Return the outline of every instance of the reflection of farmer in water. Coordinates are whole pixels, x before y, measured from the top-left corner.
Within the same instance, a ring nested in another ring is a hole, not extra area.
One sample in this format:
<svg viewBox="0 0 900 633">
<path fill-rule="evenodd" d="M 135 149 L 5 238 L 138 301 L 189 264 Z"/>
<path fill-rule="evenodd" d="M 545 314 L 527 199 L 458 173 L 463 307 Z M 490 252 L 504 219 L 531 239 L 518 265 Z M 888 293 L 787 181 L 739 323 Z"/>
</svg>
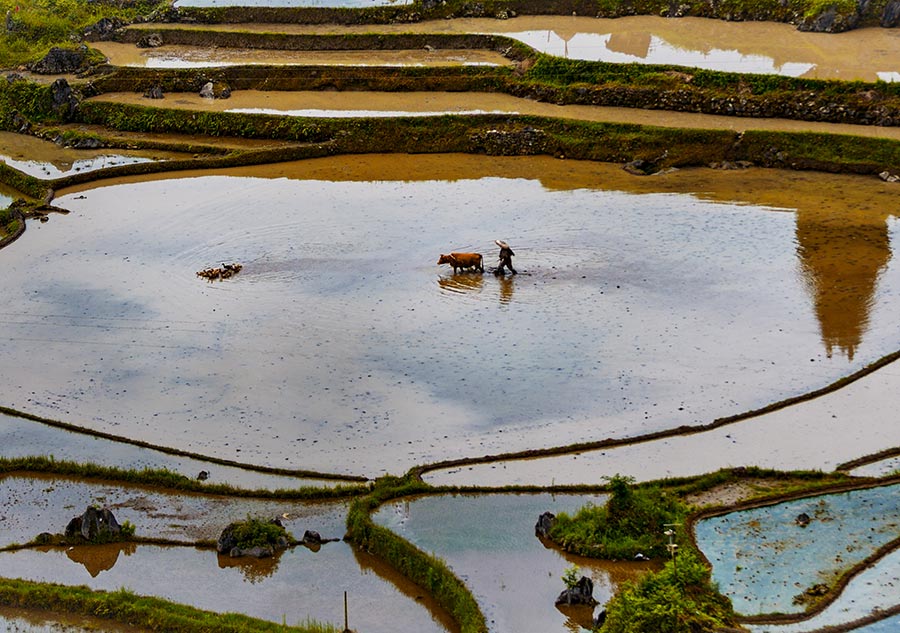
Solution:
<svg viewBox="0 0 900 633">
<path fill-rule="evenodd" d="M 504 274 L 504 268 L 508 268 L 512 274 L 516 274 L 516 270 L 513 268 L 512 259 L 514 253 L 510 246 L 505 242 L 501 240 L 495 240 L 495 243 L 500 247 L 499 258 L 499 265 L 495 272 L 496 275 Z"/>
</svg>

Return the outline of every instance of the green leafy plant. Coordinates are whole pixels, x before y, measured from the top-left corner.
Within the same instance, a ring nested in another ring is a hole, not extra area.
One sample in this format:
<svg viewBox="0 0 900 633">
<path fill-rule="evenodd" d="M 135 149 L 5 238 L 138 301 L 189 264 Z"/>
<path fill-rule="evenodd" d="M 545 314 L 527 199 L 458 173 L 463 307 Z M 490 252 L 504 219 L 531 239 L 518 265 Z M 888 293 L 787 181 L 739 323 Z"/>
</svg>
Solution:
<svg viewBox="0 0 900 633">
<path fill-rule="evenodd" d="M 562 579 L 568 589 L 574 588 L 577 584 L 580 578 L 581 573 L 580 568 L 574 564 L 566 569 L 563 574 Z"/>
</svg>

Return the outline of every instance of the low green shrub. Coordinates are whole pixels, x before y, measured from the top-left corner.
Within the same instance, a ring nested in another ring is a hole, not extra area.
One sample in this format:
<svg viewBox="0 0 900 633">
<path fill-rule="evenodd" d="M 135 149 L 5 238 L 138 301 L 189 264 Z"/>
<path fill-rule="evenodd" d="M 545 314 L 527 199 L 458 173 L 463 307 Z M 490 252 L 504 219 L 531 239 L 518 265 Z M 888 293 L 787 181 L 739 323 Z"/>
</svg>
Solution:
<svg viewBox="0 0 900 633">
<path fill-rule="evenodd" d="M 550 538 L 567 551 L 587 556 L 609 559 L 632 559 L 639 553 L 653 558 L 666 557 L 668 538 L 665 534 L 667 524 L 683 524 L 688 512 L 688 507 L 672 493 L 655 486 L 635 487 L 632 479 L 617 475 L 609 479 L 611 497 L 604 506 L 589 505 L 582 508 L 573 516 L 561 512 L 550 532 Z"/>
<path fill-rule="evenodd" d="M 703 633 L 734 625 L 735 615 L 730 600 L 718 592 L 711 580 L 709 569 L 702 563 L 698 555 L 688 548 L 667 563 L 662 570 L 656 573 L 648 573 L 635 582 L 624 584 L 606 606 L 607 617 L 599 632 L 604 633 Z"/>
</svg>

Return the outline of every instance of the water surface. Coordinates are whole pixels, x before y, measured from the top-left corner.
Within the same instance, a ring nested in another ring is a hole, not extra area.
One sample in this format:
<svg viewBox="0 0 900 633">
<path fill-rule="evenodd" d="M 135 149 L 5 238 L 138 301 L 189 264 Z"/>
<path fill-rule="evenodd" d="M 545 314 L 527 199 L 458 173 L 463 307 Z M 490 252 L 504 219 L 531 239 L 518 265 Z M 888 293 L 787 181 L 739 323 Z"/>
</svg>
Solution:
<svg viewBox="0 0 900 633">
<path fill-rule="evenodd" d="M 623 581 L 635 579 L 654 565 L 646 563 L 614 563 L 565 554 L 542 543 L 534 534 L 534 526 L 542 512 L 574 512 L 585 504 L 602 504 L 606 500 L 604 495 L 554 495 L 546 494 L 508 495 L 493 494 L 489 495 L 448 495 L 425 497 L 386 504 L 372 517 L 379 523 L 403 536 L 425 551 L 433 553 L 447 562 L 473 592 L 487 618 L 491 631 L 575 631 L 589 626 L 593 608 L 559 610 L 552 605 L 565 586 L 561 579 L 566 569 L 574 565 L 594 582 L 594 597 L 602 607 Z"/>
<path fill-rule="evenodd" d="M 736 611 L 744 616 L 771 613 L 801 613 L 807 606 L 795 599 L 817 584 L 833 585 L 841 575 L 899 537 L 900 528 L 900 484 L 805 498 L 705 519 L 695 525 L 697 544 L 713 565 L 713 580 L 731 600 Z M 896 588 L 882 587 L 882 592 L 897 597 Z M 802 526 L 796 518 L 802 515 L 809 517 L 808 525 Z"/>
<path fill-rule="evenodd" d="M 393 156 L 327 160 L 104 186 L 58 197 L 57 203 L 74 211 L 60 221 L 29 225 L 26 240 L 0 252 L 12 364 L 2 376 L 14 408 L 158 444 L 263 465 L 368 475 L 444 458 L 533 448 L 703 423 L 822 386 L 895 348 L 897 275 L 889 254 L 893 230 L 889 185 L 880 181 L 769 172 L 671 174 L 651 179 L 632 178 L 613 166 L 541 159 Z M 492 265 L 498 237 L 514 244 L 520 276 L 454 275 L 436 265 L 438 254 L 455 250 L 482 251 Z M 212 284 L 195 277 L 197 270 L 231 260 L 245 264 L 236 278 Z M 830 193 L 857 190 L 858 203 Z"/>
</svg>

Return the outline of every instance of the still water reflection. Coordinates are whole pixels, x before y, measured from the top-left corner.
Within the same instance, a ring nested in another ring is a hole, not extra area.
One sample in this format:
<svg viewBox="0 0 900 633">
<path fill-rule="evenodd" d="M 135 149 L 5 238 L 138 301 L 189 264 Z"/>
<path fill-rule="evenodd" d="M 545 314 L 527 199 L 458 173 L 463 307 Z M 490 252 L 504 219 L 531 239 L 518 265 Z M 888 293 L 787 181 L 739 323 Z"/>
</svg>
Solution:
<svg viewBox="0 0 900 633">
<path fill-rule="evenodd" d="M 656 565 L 652 563 L 617 563 L 569 555 L 544 545 L 534 534 L 534 526 L 539 516 L 545 511 L 573 513 L 586 504 L 603 504 L 604 495 L 511 495 L 489 494 L 485 495 L 449 495 L 425 497 L 388 504 L 379 509 L 373 519 L 403 536 L 425 551 L 432 552 L 447 562 L 473 592 L 488 620 L 491 631 L 576 631 L 589 627 L 593 609 L 553 609 L 554 600 L 565 587 L 561 579 L 563 572 L 574 564 L 594 582 L 594 596 L 602 607 L 622 582 L 635 579 Z"/>
<path fill-rule="evenodd" d="M 125 588 L 141 595 L 149 595 L 221 613 L 236 612 L 279 623 L 300 624 L 309 618 L 338 625 L 344 622 L 343 592 L 348 591 L 351 628 L 370 632 L 417 631 L 436 633 L 449 630 L 447 617 L 427 601 L 410 599 L 408 582 L 401 590 L 391 582 L 359 565 L 349 544 L 331 542 L 316 553 L 301 546 L 284 552 L 276 563 L 262 563 L 268 570 L 221 562 L 214 550 L 140 545 L 123 555 L 116 549 L 120 546 L 80 547 L 65 551 L 61 549 L 29 550 L 0 554 L 0 563 L 4 576 L 88 587 L 110 591 Z"/>
<path fill-rule="evenodd" d="M 16 361 L 0 368 L 14 407 L 157 443 L 256 463 L 370 474 L 443 458 L 563 444 L 709 421 L 821 386 L 896 348 L 898 278 L 889 250 L 894 228 L 890 186 L 879 181 L 752 170 L 734 174 L 701 170 L 639 180 L 612 166 L 545 159 L 393 156 L 311 161 L 175 179 L 113 184 L 56 199 L 74 213 L 28 229 L 25 248 L 0 250 L 10 355 Z M 495 238 L 507 239 L 517 252 L 515 279 L 453 277 L 434 264 L 441 251 L 481 251 L 490 265 L 496 258 Z M 245 264 L 240 274 L 222 283 L 206 284 L 194 272 L 229 260 Z"/>
</svg>

